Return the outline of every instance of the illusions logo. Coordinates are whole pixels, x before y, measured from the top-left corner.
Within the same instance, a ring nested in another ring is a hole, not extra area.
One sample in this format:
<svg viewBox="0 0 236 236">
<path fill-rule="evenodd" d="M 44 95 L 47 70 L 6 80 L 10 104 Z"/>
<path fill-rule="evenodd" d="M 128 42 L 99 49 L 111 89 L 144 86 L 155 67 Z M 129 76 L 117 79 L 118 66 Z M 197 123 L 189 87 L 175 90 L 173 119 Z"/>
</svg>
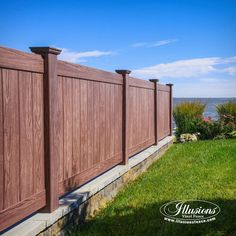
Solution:
<svg viewBox="0 0 236 236">
<path fill-rule="evenodd" d="M 188 200 L 184 201 L 172 201 L 165 204 L 160 207 L 160 211 L 163 216 L 164 214 L 164 220 L 168 221 L 169 222 L 185 224 L 194 224 L 205 223 L 213 221 L 216 219 L 216 215 L 218 215 L 220 211 L 220 207 L 217 205 L 211 202 L 202 200 Z"/>
</svg>

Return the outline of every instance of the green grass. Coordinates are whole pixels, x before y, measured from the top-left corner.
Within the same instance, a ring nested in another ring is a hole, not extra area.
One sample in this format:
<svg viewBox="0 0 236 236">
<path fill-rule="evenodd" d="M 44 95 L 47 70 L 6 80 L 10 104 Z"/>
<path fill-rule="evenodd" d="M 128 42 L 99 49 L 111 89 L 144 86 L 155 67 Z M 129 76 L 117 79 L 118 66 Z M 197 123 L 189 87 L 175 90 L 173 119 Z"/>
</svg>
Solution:
<svg viewBox="0 0 236 236">
<path fill-rule="evenodd" d="M 75 235 L 107 236 L 108 235 L 164 235 L 168 236 L 173 235 L 236 235 L 236 140 L 217 140 L 215 141 L 201 141 L 194 143 L 190 143 L 173 145 L 160 160 L 155 163 L 143 174 L 135 181 L 131 183 L 121 192 L 117 196 L 113 201 L 94 218 L 88 221 Z M 214 222 L 195 225 L 187 225 L 165 222 L 159 211 L 160 206 L 165 203 L 172 200 L 186 200 L 189 199 L 197 199 L 210 201 L 219 205 L 222 210 Z"/>
</svg>

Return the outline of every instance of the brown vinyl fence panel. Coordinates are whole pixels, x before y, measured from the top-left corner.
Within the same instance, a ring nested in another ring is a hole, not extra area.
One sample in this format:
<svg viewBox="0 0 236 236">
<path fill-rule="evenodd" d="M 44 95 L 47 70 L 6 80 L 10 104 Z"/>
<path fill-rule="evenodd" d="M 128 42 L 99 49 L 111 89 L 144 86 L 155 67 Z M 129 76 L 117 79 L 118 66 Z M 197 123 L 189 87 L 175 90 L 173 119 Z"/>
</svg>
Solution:
<svg viewBox="0 0 236 236">
<path fill-rule="evenodd" d="M 155 97 L 154 88 L 154 83 L 147 81 L 142 81 L 141 80 L 142 84 L 140 84 L 140 80 L 131 78 L 128 92 L 129 96 L 128 100 L 129 100 L 128 131 L 128 152 L 130 156 L 155 143 L 155 118 L 154 95 Z"/>
<path fill-rule="evenodd" d="M 81 79 L 81 70 L 77 67 L 70 68 L 71 70 L 69 76 L 73 73 L 73 77 L 68 77 L 66 67 L 71 65 L 60 61 L 59 66 L 59 70 L 63 76 L 58 76 L 59 103 L 62 108 L 58 116 L 59 116 L 61 131 L 59 165 L 59 193 L 61 195 L 74 188 L 79 186 L 122 161 L 122 92 L 123 88 L 118 75 L 118 82 L 115 80 L 104 81 L 104 77 L 95 77 L 91 75 L 90 79 Z"/>
<path fill-rule="evenodd" d="M 0 47 L 0 140 L 0 223 L 1 229 L 6 227 L 25 217 L 46 205 L 45 198 L 46 194 L 45 190 L 44 165 L 43 124 L 43 66 L 43 61 L 40 56 L 23 53 L 13 50 L 8 50 Z"/>
<path fill-rule="evenodd" d="M 158 124 L 157 122 L 158 130 L 158 139 L 160 140 L 169 135 L 171 127 L 170 126 L 170 108 L 171 110 L 170 103 L 170 99 L 171 101 L 170 94 L 170 87 L 166 85 L 164 85 L 158 84 L 158 97 L 157 101 L 158 105 Z"/>
<path fill-rule="evenodd" d="M 114 73 L 57 60 L 60 50 L 48 47 L 30 48 L 35 54 L 0 47 L 0 231 L 38 211 L 51 212 L 57 208 L 59 197 L 80 186 L 118 164 L 127 164 L 128 158 L 164 138 L 172 133 L 172 87 L 168 85 L 160 85 L 155 79 L 151 82 L 133 78 L 128 76 L 129 71 L 121 70 Z"/>
</svg>

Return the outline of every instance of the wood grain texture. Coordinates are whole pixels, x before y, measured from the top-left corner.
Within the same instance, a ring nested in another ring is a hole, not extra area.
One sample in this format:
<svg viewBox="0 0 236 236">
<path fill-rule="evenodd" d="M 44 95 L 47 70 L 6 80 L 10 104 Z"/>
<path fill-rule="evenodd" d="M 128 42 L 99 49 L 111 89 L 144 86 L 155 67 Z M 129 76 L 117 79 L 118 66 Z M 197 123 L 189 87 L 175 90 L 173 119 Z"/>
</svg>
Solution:
<svg viewBox="0 0 236 236">
<path fill-rule="evenodd" d="M 58 60 L 58 75 L 63 76 L 80 79 L 84 79 L 89 80 L 103 82 L 111 84 L 111 83 L 118 84 L 123 84 L 123 82 L 122 78 L 118 75 L 117 74 L 93 68 L 67 62 Z"/>
<path fill-rule="evenodd" d="M 32 89 L 33 111 L 33 115 L 32 119 L 33 125 L 33 143 L 34 171 L 33 170 L 34 177 L 34 193 L 38 193 L 44 190 L 45 188 L 45 177 L 44 172 L 45 174 L 44 161 L 44 129 L 43 116 L 44 118 L 43 109 L 43 74 L 33 73 L 32 76 Z"/>
<path fill-rule="evenodd" d="M 0 148 L 0 167 L 1 171 L 0 178 L 1 189 L 0 202 L 0 230 L 31 214 L 45 205 L 45 185 L 44 166 L 43 143 L 43 78 L 41 73 L 30 72 L 25 70 L 4 69 L 0 69 Z M 41 193 L 40 196 L 36 194 Z"/>
<path fill-rule="evenodd" d="M 131 72 L 127 70 L 117 70 L 117 74 L 57 60 L 56 55 L 61 50 L 45 48 L 31 49 L 38 53 L 42 53 L 43 57 L 39 55 L 25 53 L 15 50 L 0 47 L 0 230 L 5 228 L 42 208 L 47 204 L 47 210 L 51 212 L 58 207 L 58 197 L 78 187 L 118 164 L 127 163 L 129 157 L 152 145 L 161 139 L 165 137 L 171 133 L 172 111 L 172 86 L 158 84 L 157 88 L 153 82 L 132 78 L 127 75 Z"/>
<path fill-rule="evenodd" d="M 105 166 L 108 168 L 121 162 L 122 144 L 122 85 L 110 84 L 96 81 L 57 76 L 63 82 L 62 104 L 61 104 L 64 114 L 61 118 L 64 129 L 63 139 L 64 149 L 60 166 L 60 177 L 59 179 L 60 195 L 81 185 L 81 182 L 88 181 L 104 171 Z"/>
<path fill-rule="evenodd" d="M 100 83 L 100 106 L 99 104 L 100 110 L 100 117 L 99 121 L 100 125 L 99 125 L 100 143 L 100 160 L 101 162 L 105 160 L 106 156 L 105 157 L 106 153 L 106 87 L 104 83 Z"/>
<path fill-rule="evenodd" d="M 94 115 L 94 88 L 93 86 L 94 82 L 92 81 L 88 81 L 88 92 L 87 97 L 88 95 L 88 99 L 87 120 L 88 124 L 87 129 L 88 137 L 87 135 L 88 140 L 87 147 L 88 151 L 87 149 L 88 168 L 92 167 L 94 162 L 94 122 L 95 124 Z"/>
<path fill-rule="evenodd" d="M 84 80 L 81 80 L 80 83 L 80 92 L 81 110 L 81 118 L 80 122 L 81 130 L 81 149 L 80 154 L 81 162 L 80 160 L 81 166 L 80 172 L 81 171 L 83 171 L 87 169 L 88 167 L 88 160 L 87 156 L 88 152 L 88 118 L 87 114 L 88 104 L 88 81 Z"/>
<path fill-rule="evenodd" d="M 20 201 L 20 154 L 20 140 L 19 117 L 19 96 L 18 75 L 18 71 L 12 70 L 2 69 L 3 81 L 3 86 L 4 120 L 4 172 L 5 176 L 4 181 L 4 195 L 5 193 L 4 202 L 4 208 L 7 208 L 15 204 Z"/>
<path fill-rule="evenodd" d="M 66 179 L 62 182 L 59 183 L 59 194 L 62 195 L 67 191 L 75 189 L 78 185 L 82 185 L 104 172 L 110 169 L 118 164 L 122 161 L 122 153 L 120 153 L 112 158 L 99 163 L 98 163 L 92 167 L 82 172 L 75 175 L 68 179 Z"/>
<path fill-rule="evenodd" d="M 155 128 L 155 144 L 158 145 L 158 139 L 159 141 L 158 134 L 158 113 L 157 115 L 158 111 L 158 85 L 159 87 L 158 82 L 159 80 L 158 79 L 154 79 L 149 81 L 154 83 L 154 113 L 155 125 L 154 130 Z"/>
<path fill-rule="evenodd" d="M 19 110 L 20 124 L 19 122 L 20 128 L 20 144 L 19 148 L 20 152 L 20 179 L 21 183 L 20 190 L 20 200 L 24 199 L 31 196 L 34 192 L 34 171 L 33 166 L 34 168 L 33 144 L 33 117 L 32 84 L 31 72 L 19 72 Z"/>
<path fill-rule="evenodd" d="M 74 175 L 80 172 L 81 166 L 80 152 L 81 148 L 81 141 L 80 143 L 81 137 L 81 105 L 80 84 L 80 80 L 73 79 L 72 82 L 73 82 L 72 86 L 73 92 L 73 98 L 72 96 L 73 102 L 73 138 L 72 136 L 73 148 L 72 167 L 72 175 Z"/>
<path fill-rule="evenodd" d="M 128 121 L 129 123 L 128 128 L 129 126 L 128 148 L 129 156 L 133 155 L 143 149 L 155 143 L 155 104 L 154 102 L 155 94 L 154 90 L 144 87 L 143 88 L 134 86 L 129 86 L 129 117 Z"/>
<path fill-rule="evenodd" d="M 111 116 L 111 89 L 109 84 L 105 84 L 105 133 L 106 137 L 105 144 L 105 159 L 109 159 L 109 158 L 111 154 L 111 148 L 110 150 L 111 144 Z"/>
<path fill-rule="evenodd" d="M 61 171 L 57 172 L 62 164 L 63 156 L 63 116 L 62 87 L 63 89 L 62 79 L 57 77 L 57 59 L 56 54 L 52 53 L 48 53 L 47 48 L 45 52 L 41 52 L 44 56 L 45 63 L 44 86 L 44 136 L 45 158 L 45 173 L 46 198 L 46 206 L 45 211 L 50 212 L 54 211 L 58 206 L 58 178 L 60 178 Z"/>
<path fill-rule="evenodd" d="M 35 212 L 45 206 L 46 201 L 45 196 L 46 196 L 45 191 L 43 191 L 33 195 L 26 199 L 16 204 L 12 205 L 4 211 L 1 212 L 0 223 L 0 230 L 4 229 L 10 226 L 21 219 L 23 219 L 29 215 Z"/>
<path fill-rule="evenodd" d="M 4 68 L 18 70 L 22 70 L 32 72 L 36 72 L 43 73 L 44 71 L 43 64 L 43 60 L 41 56 L 29 53 L 22 52 L 14 49 L 4 48 L 6 47 L 0 47 L 0 68 Z"/>
<path fill-rule="evenodd" d="M 161 91 L 170 92 L 170 87 L 166 85 L 160 84 L 158 84 L 158 90 Z"/>
<path fill-rule="evenodd" d="M 100 124 L 100 86 L 98 82 L 94 83 L 93 83 L 94 101 L 94 109 L 93 113 L 94 121 L 94 150 L 93 154 L 94 158 L 93 159 L 93 163 L 94 165 L 100 162 L 101 157 L 100 156 L 100 134 L 99 130 Z"/>
<path fill-rule="evenodd" d="M 54 152 L 55 157 L 57 158 L 58 164 L 57 173 L 58 171 L 58 181 L 62 181 L 64 177 L 64 167 L 65 169 L 64 162 L 64 133 L 64 112 L 63 81 L 63 77 L 58 77 L 58 79 L 55 84 L 55 94 L 52 103 L 53 109 L 52 113 L 53 112 L 52 116 L 53 116 L 54 123 L 52 126 L 52 134 L 49 136 L 53 136 L 50 138 L 53 146 L 55 147 L 53 152 Z"/>
<path fill-rule="evenodd" d="M 3 107 L 3 82 L 2 73 L 2 69 L 0 69 L 0 212 L 3 208 L 4 210 L 4 131 L 3 122 L 4 118 Z"/>
<path fill-rule="evenodd" d="M 165 85 L 162 85 L 158 84 L 158 99 L 157 103 L 158 109 L 158 139 L 160 140 L 169 135 L 170 133 L 170 87 Z"/>
<path fill-rule="evenodd" d="M 131 77 L 129 77 L 129 85 L 134 87 L 141 88 L 151 89 L 154 90 L 154 84 L 152 82 L 148 81 L 135 78 Z"/>
<path fill-rule="evenodd" d="M 170 90 L 169 95 L 169 127 L 170 125 L 169 131 L 169 135 L 172 135 L 173 131 L 173 84 L 167 84 L 165 85 L 169 86 Z"/>
<path fill-rule="evenodd" d="M 73 161 L 72 163 L 73 149 L 73 101 L 72 103 L 73 97 L 72 81 L 71 79 L 63 78 L 63 106 L 64 110 L 63 112 L 63 116 L 64 126 L 63 124 L 64 129 L 63 140 L 64 140 L 63 145 L 63 151 L 64 149 L 63 158 L 64 158 L 63 162 L 64 166 L 63 171 L 64 171 L 62 179 L 63 178 L 67 178 L 71 176 L 72 174 L 72 167 Z"/>
</svg>

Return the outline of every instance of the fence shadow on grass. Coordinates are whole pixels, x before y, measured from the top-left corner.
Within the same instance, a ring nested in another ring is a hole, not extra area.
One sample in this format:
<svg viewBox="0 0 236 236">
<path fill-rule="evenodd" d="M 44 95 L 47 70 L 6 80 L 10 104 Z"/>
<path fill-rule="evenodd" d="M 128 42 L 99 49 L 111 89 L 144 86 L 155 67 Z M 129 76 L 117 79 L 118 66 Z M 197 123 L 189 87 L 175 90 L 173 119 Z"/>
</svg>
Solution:
<svg viewBox="0 0 236 236">
<path fill-rule="evenodd" d="M 172 223 L 164 221 L 163 217 L 159 211 L 159 208 L 165 203 L 170 201 L 168 200 L 154 204 L 146 205 L 140 208 L 133 207 L 117 208 L 112 208 L 111 205 L 97 217 L 87 222 L 75 233 L 72 235 L 94 235 L 101 236 L 116 235 L 114 236 L 123 235 L 155 235 L 172 236 L 170 235 L 193 236 L 206 235 L 211 236 L 224 235 L 231 236 L 236 235 L 236 200 L 214 199 L 203 199 L 217 204 L 221 208 L 221 212 L 216 216 L 216 220 L 209 223 L 190 225 Z"/>
</svg>

